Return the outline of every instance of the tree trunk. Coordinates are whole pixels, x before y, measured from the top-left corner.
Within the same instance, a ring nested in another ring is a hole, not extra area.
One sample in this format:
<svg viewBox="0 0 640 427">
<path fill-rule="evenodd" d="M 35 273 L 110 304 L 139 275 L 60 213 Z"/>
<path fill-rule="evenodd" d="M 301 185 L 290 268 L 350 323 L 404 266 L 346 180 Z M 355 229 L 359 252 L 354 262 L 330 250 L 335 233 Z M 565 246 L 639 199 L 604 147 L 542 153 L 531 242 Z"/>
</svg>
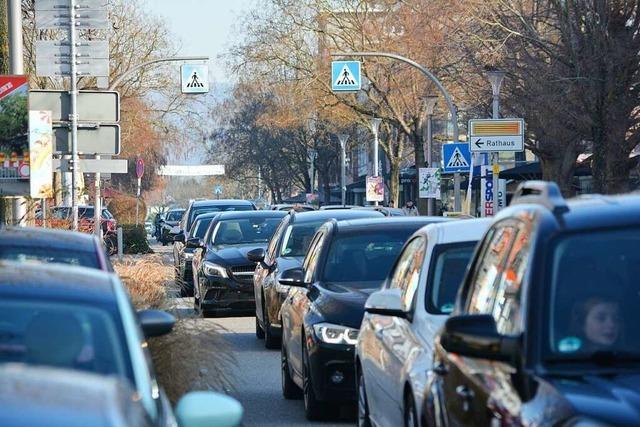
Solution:
<svg viewBox="0 0 640 427">
<path fill-rule="evenodd" d="M 576 190 L 573 184 L 573 178 L 576 166 L 577 154 L 575 149 L 576 143 L 569 143 L 564 155 L 547 155 L 543 153 L 540 154 L 542 173 L 542 179 L 546 181 L 552 181 L 558 184 L 562 193 L 566 198 L 575 195 Z"/>
<path fill-rule="evenodd" d="M 411 137 L 413 144 L 416 173 L 416 177 L 419 177 L 419 168 L 427 167 L 424 150 L 424 141 L 422 129 L 422 120 L 418 121 L 416 121 L 416 125 Z M 416 179 L 416 185 L 415 193 L 418 198 L 414 202 L 417 207 L 420 214 L 426 215 L 428 210 L 428 199 L 419 199 L 419 179 Z"/>
<path fill-rule="evenodd" d="M 390 165 L 389 182 L 389 189 L 390 191 L 389 200 L 393 202 L 389 205 L 396 208 L 398 205 L 400 189 L 400 159 L 396 159 L 390 158 L 389 161 Z"/>
</svg>

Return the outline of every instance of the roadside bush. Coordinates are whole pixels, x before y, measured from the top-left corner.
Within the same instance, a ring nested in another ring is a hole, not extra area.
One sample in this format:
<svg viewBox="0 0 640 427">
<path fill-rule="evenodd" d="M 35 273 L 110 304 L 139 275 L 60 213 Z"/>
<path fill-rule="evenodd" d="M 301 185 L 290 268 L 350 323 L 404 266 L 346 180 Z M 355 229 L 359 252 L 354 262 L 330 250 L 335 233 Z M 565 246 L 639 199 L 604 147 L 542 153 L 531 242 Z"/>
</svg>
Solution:
<svg viewBox="0 0 640 427">
<path fill-rule="evenodd" d="M 127 195 L 117 195 L 110 200 L 107 207 L 117 220 L 119 224 L 136 224 L 136 197 Z M 143 199 L 140 199 L 138 221 L 139 224 L 144 224 L 146 215 L 146 205 Z"/>
<path fill-rule="evenodd" d="M 127 288 L 131 297 L 134 306 L 138 309 L 144 309 L 153 308 L 157 309 L 166 307 L 168 299 L 167 290 L 167 284 L 171 282 L 173 267 L 162 264 L 162 259 L 158 256 L 153 256 L 134 260 L 127 260 L 115 263 L 114 268 Z"/>
<path fill-rule="evenodd" d="M 142 254 L 153 253 L 153 252 L 148 243 L 145 229 L 143 224 L 137 226 L 134 224 L 124 224 L 119 226 L 121 226 L 123 230 L 123 252 L 126 254 Z"/>
</svg>

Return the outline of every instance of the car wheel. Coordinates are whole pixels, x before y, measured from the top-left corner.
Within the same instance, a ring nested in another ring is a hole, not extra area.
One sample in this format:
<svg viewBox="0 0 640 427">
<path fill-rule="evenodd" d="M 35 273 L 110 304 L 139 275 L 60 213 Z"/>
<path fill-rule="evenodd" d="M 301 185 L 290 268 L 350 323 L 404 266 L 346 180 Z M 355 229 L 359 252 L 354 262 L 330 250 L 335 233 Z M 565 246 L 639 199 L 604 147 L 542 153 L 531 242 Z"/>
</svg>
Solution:
<svg viewBox="0 0 640 427">
<path fill-rule="evenodd" d="M 404 415 L 404 427 L 419 427 L 418 422 L 417 412 L 415 406 L 413 396 L 410 392 L 405 397 L 405 401 L 404 408 L 405 406 Z"/>
<path fill-rule="evenodd" d="M 261 327 L 258 320 L 257 315 L 255 321 L 256 334 L 256 338 L 260 340 L 265 338 L 265 333 L 263 329 Z"/>
<path fill-rule="evenodd" d="M 370 422 L 368 403 L 362 370 L 360 367 L 358 370 L 357 384 L 358 400 L 358 418 L 357 423 L 358 427 L 371 427 L 371 420 Z"/>
<path fill-rule="evenodd" d="M 265 348 L 270 349 L 277 349 L 281 343 L 279 338 L 273 335 L 271 331 L 271 324 L 269 320 L 268 316 L 263 307 L 264 319 L 264 326 L 265 344 Z"/>
<path fill-rule="evenodd" d="M 325 419 L 327 407 L 324 402 L 318 400 L 315 395 L 310 369 L 310 364 L 308 352 L 305 345 L 303 352 L 303 394 L 305 414 L 306 418 L 310 421 Z"/>
<path fill-rule="evenodd" d="M 281 348 L 281 369 L 282 389 L 282 393 L 284 398 L 289 400 L 294 399 L 299 399 L 301 396 L 301 390 L 295 383 L 292 379 L 290 374 L 287 356 L 286 354 L 286 350 L 283 345 Z"/>
<path fill-rule="evenodd" d="M 166 241 L 162 240 L 162 246 L 167 246 L 168 243 Z"/>
</svg>

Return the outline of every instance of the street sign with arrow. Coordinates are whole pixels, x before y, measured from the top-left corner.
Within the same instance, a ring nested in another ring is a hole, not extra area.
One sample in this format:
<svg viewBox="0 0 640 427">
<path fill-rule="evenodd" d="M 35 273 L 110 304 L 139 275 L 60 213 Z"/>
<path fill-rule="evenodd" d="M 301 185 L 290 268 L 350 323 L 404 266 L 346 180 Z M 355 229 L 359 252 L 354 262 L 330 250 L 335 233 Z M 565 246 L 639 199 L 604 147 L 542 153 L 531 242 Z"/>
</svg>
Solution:
<svg viewBox="0 0 640 427">
<path fill-rule="evenodd" d="M 525 125 L 523 119 L 474 119 L 469 121 L 468 130 L 469 148 L 472 153 L 477 152 L 487 153 L 492 152 L 520 152 L 524 150 L 524 131 Z"/>
</svg>

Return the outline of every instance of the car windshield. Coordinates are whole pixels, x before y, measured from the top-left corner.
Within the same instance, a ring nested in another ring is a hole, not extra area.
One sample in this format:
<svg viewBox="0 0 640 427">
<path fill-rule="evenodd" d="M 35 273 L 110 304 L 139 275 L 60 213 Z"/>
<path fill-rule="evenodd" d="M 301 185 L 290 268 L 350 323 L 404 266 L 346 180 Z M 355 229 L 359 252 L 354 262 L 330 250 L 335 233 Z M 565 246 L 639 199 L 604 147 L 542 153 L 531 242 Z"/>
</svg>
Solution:
<svg viewBox="0 0 640 427">
<path fill-rule="evenodd" d="M 255 243 L 264 243 L 268 242 L 275 232 L 276 228 L 281 223 L 281 218 L 265 218 L 253 217 L 255 218 L 232 219 L 220 221 L 216 226 L 214 231 L 212 240 L 214 245 L 235 245 Z"/>
<path fill-rule="evenodd" d="M 75 250 L 72 248 L 66 248 L 63 250 L 53 247 L 41 247 L 26 245 L 2 245 L 0 248 L 0 260 L 5 260 L 19 262 L 34 262 L 60 264 L 67 264 L 86 267 L 96 269 L 100 268 L 99 262 L 95 252 Z"/>
<path fill-rule="evenodd" d="M 629 357 L 636 362 L 640 362 L 640 330 L 636 327 L 640 322 L 640 280 L 640 229 L 626 229 L 583 233 L 559 238 L 550 252 L 552 259 L 551 270 L 550 327 L 548 341 L 550 352 L 547 359 L 552 361 L 575 360 L 601 364 L 609 360 L 612 364 L 620 362 Z"/>
<path fill-rule="evenodd" d="M 190 231 L 189 236 L 191 238 L 198 238 L 202 239 L 205 235 L 208 228 L 213 218 L 207 218 L 203 219 L 197 219 Z"/>
<path fill-rule="evenodd" d="M 339 236 L 331 243 L 323 273 L 323 280 L 332 283 L 350 282 L 355 283 L 361 283 L 365 286 L 371 286 L 365 282 L 382 282 L 387 276 L 408 237 L 416 230 L 412 229 L 396 230 L 389 231 L 361 231 L 357 233 Z"/>
<path fill-rule="evenodd" d="M 80 207 L 78 210 L 78 214 L 80 218 L 93 218 L 95 214 L 95 211 L 93 207 L 88 208 L 84 207 Z"/>
<path fill-rule="evenodd" d="M 218 212 L 235 211 L 249 211 L 253 210 L 253 207 L 249 205 L 214 205 L 210 206 L 205 206 L 199 207 L 192 209 L 189 220 L 191 222 L 199 215 L 206 213 Z"/>
<path fill-rule="evenodd" d="M 0 363 L 22 363 L 95 372 L 104 375 L 115 375 L 133 380 L 127 351 L 122 345 L 124 338 L 123 332 L 114 319 L 116 315 L 101 307 L 48 301 L 1 299 L 0 304 Z"/>
<path fill-rule="evenodd" d="M 325 221 L 318 221 L 316 222 L 289 225 L 286 231 L 283 239 L 283 243 L 281 251 L 281 256 L 292 257 L 305 257 L 309 245 L 315 233 L 324 222 Z"/>
<path fill-rule="evenodd" d="M 167 213 L 166 216 L 165 220 L 168 221 L 180 221 L 184 213 L 184 211 L 171 211 Z"/>
<path fill-rule="evenodd" d="M 460 243 L 440 245 L 436 246 L 430 263 L 433 267 L 430 274 L 428 290 L 426 294 L 426 306 L 428 311 L 434 314 L 449 314 L 453 309 L 458 289 L 463 279 L 468 264 L 473 254 L 477 242 L 465 242 Z"/>
</svg>

